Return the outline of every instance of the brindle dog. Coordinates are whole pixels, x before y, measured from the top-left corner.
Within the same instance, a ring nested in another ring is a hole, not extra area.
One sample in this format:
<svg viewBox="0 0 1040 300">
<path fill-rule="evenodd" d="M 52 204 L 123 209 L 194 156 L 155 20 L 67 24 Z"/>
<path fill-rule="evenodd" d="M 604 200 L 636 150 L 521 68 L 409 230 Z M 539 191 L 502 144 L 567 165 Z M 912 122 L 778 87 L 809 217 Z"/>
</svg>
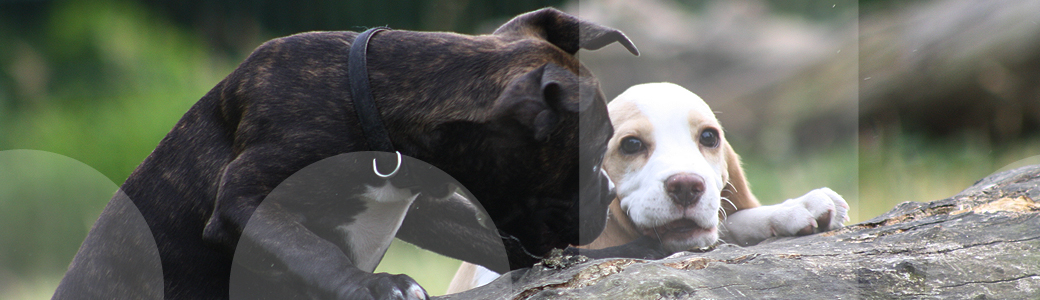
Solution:
<svg viewBox="0 0 1040 300">
<path fill-rule="evenodd" d="M 236 248 L 243 241 L 259 246 L 256 259 L 270 262 L 278 277 L 256 273 L 255 293 L 273 299 L 312 297 L 345 299 L 424 298 L 426 293 L 407 276 L 370 273 L 357 268 L 351 244 L 324 234 L 329 228 L 310 227 L 306 214 L 283 205 L 260 210 L 258 206 L 277 185 L 308 165 L 344 153 L 369 150 L 354 111 L 348 85 L 347 54 L 357 32 L 311 32 L 272 40 L 260 46 L 234 71 L 197 102 L 126 181 L 85 241 L 57 290 L 55 298 L 133 298 L 162 294 L 167 299 L 220 299 L 229 297 L 229 279 Z M 634 45 L 619 31 L 581 20 L 551 8 L 519 15 L 489 35 L 471 36 L 451 33 L 384 31 L 372 37 L 367 54 L 370 91 L 394 147 L 406 156 L 423 161 L 447 173 L 470 191 L 506 239 L 510 269 L 529 266 L 550 249 L 591 242 L 603 228 L 607 206 L 614 196 L 599 166 L 612 129 L 597 81 L 575 56 L 579 49 L 596 49 L 618 41 L 636 55 Z M 117 227 L 130 209 L 117 205 L 129 199 L 141 213 L 154 239 L 161 262 L 163 287 L 135 283 L 133 276 L 110 276 L 122 272 L 134 273 L 126 262 L 139 261 L 119 243 L 141 245 L 139 238 L 105 231 Z M 428 235 L 445 236 L 443 224 L 409 216 L 397 237 L 450 256 L 465 256 L 442 243 L 431 243 Z M 354 205 L 358 210 L 342 212 L 347 223 L 364 213 L 365 205 Z M 261 230 L 243 234 L 247 222 L 263 221 Z M 291 281 L 305 291 L 275 288 L 280 281 Z M 356 195 L 345 195 L 343 201 L 360 201 Z"/>
</svg>

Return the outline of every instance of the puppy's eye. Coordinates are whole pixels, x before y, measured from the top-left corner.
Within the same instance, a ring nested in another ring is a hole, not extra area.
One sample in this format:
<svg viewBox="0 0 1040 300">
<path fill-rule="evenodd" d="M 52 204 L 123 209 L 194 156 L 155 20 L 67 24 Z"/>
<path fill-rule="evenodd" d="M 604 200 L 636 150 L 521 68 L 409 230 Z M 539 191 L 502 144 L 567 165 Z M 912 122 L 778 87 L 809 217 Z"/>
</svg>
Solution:
<svg viewBox="0 0 1040 300">
<path fill-rule="evenodd" d="M 700 134 L 699 143 L 704 146 L 710 148 L 714 148 L 718 146 L 720 141 L 719 134 L 717 130 L 712 128 L 704 129 Z"/>
<path fill-rule="evenodd" d="M 635 137 L 625 137 L 620 143 L 620 150 L 625 154 L 634 154 L 641 151 L 645 148 L 644 142 Z"/>
</svg>

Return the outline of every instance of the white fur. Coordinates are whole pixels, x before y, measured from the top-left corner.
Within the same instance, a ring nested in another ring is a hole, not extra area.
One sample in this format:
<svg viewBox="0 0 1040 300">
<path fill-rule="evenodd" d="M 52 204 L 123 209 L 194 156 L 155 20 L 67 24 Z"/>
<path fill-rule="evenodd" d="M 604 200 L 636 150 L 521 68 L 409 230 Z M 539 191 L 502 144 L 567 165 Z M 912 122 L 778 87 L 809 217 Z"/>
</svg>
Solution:
<svg viewBox="0 0 1040 300">
<path fill-rule="evenodd" d="M 366 186 L 366 191 L 358 197 L 365 202 L 366 209 L 356 216 L 354 222 L 337 226 L 336 229 L 345 234 L 353 250 L 352 257 L 358 268 L 364 271 L 373 272 L 389 246 L 401 225 L 408 208 L 418 195 L 412 193 L 407 189 L 398 189 L 388 182 L 379 187 Z"/>
</svg>

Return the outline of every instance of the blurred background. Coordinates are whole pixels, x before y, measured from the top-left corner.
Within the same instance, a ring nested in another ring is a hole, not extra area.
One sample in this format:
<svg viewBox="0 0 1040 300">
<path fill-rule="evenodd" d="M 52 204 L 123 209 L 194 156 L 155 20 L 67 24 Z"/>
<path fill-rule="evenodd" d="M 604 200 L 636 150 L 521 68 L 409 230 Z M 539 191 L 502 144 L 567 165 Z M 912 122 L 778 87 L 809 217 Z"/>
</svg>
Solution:
<svg viewBox="0 0 1040 300">
<path fill-rule="evenodd" d="M 317 30 L 357 30 L 384 25 L 399 29 L 488 33 L 515 14 L 550 5 L 626 32 L 643 54 L 635 58 L 616 45 L 579 55 L 596 76 L 609 99 L 635 83 L 673 81 L 702 96 L 715 110 L 743 162 L 756 195 L 767 204 L 795 197 L 822 186 L 829 186 L 850 201 L 852 223 L 868 220 L 904 201 L 931 201 L 951 196 L 983 177 L 1008 166 L 1040 161 L 1040 1 L 1022 0 L 865 1 L 765 0 L 728 1 L 696 0 L 579 0 L 482 1 L 474 0 L 317 1 L 248 1 L 0 0 L 0 299 L 48 299 L 86 233 L 118 185 L 145 158 L 181 115 L 263 41 L 297 32 Z M 443 293 L 459 262 L 397 242 L 377 271 L 411 274 L 434 295 Z"/>
</svg>

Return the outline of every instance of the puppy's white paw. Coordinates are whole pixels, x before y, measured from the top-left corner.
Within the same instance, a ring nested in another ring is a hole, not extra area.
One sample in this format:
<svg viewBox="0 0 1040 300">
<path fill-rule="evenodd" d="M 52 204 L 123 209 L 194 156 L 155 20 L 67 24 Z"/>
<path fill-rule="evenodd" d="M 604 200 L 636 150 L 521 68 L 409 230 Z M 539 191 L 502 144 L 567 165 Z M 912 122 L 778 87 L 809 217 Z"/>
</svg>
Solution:
<svg viewBox="0 0 1040 300">
<path fill-rule="evenodd" d="M 831 189 L 825 187 L 811 191 L 800 197 L 788 200 L 780 204 L 770 217 L 770 225 L 774 236 L 797 236 L 837 229 L 843 227 L 843 223 L 849 220 L 848 214 L 849 206 L 845 200 Z"/>
</svg>

